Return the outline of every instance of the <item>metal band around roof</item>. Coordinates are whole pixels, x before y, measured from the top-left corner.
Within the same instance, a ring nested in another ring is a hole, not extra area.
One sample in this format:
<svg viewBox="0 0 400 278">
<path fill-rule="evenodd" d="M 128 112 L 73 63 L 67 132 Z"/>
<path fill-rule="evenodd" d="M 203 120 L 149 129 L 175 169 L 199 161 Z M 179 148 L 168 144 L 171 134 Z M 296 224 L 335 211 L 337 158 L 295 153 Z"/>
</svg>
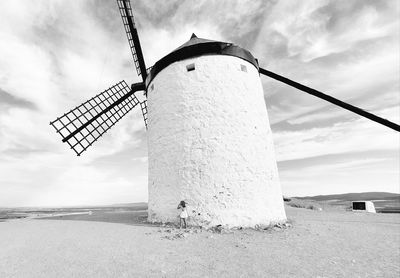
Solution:
<svg viewBox="0 0 400 278">
<path fill-rule="evenodd" d="M 187 59 L 204 55 L 223 55 L 234 56 L 242 59 L 252 64 L 259 70 L 258 62 L 253 56 L 250 52 L 238 46 L 231 43 L 222 42 L 209 40 L 198 38 L 193 34 L 190 40 L 178 48 L 155 63 L 147 77 L 146 82 L 146 88 L 158 73 L 171 64 L 175 62 Z"/>
</svg>

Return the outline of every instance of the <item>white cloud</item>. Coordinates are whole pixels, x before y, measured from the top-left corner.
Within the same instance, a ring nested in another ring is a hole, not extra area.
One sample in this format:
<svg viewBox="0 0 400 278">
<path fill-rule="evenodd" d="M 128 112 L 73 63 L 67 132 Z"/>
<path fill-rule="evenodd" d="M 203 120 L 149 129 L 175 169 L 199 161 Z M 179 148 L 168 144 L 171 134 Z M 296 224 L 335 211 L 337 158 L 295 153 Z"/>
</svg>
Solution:
<svg viewBox="0 0 400 278">
<path fill-rule="evenodd" d="M 361 118 L 356 120 L 338 123 L 333 126 L 296 131 L 274 132 L 274 139 L 278 161 L 296 159 L 323 155 L 356 151 L 381 150 L 387 150 L 400 151 L 400 137 L 397 132 L 365 119 Z M 387 118 L 394 118 L 398 117 L 398 108 L 390 108 L 376 112 L 384 117 L 391 116 Z"/>
<path fill-rule="evenodd" d="M 267 19 L 268 29 L 273 30 L 288 38 L 288 50 L 290 56 L 300 55 L 301 59 L 306 62 L 316 58 L 326 56 L 333 53 L 339 53 L 351 49 L 359 42 L 391 35 L 399 28 L 397 22 L 382 20 L 381 14 L 377 11 L 375 7 L 367 5 L 362 6 L 357 10 L 353 10 L 351 16 L 346 16 L 347 12 L 351 11 L 358 2 L 348 3 L 341 1 L 334 3 L 331 1 L 322 1 L 316 0 L 293 3 L 289 1 L 281 1 L 274 7 L 273 16 Z M 335 19 L 328 9 L 324 10 L 329 5 L 336 5 L 344 16 L 339 19 Z M 333 20 L 337 20 L 336 26 L 331 24 Z"/>
<path fill-rule="evenodd" d="M 2 165 L 2 170 L 7 171 L 7 176 L 0 175 L 0 186 L 6 186 L 6 194 L 0 194 L 0 202 L 1 206 L 51 206 L 89 205 L 110 204 L 117 202 L 123 203 L 147 201 L 147 176 L 145 172 L 133 180 L 117 175 L 112 167 L 108 169 L 106 168 L 101 170 L 91 165 L 91 158 L 82 156 L 79 160 L 75 157 L 66 155 L 61 157 L 57 154 L 45 153 L 41 153 L 38 155 L 24 156 L 24 163 L 22 164 L 20 159 L 9 159 L 7 163 Z"/>
</svg>

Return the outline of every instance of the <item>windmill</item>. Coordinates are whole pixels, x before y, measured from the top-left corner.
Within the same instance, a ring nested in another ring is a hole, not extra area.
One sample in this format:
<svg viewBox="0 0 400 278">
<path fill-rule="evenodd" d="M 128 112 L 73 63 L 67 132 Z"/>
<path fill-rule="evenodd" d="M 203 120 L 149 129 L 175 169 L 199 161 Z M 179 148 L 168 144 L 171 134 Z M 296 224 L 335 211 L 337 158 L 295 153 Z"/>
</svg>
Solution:
<svg viewBox="0 0 400 278">
<path fill-rule="evenodd" d="M 194 33 L 188 41 L 155 63 L 150 69 L 146 67 L 129 0 L 117 0 L 118 6 L 131 50 L 136 71 L 143 81 L 130 86 L 123 80 L 71 110 L 50 123 L 75 153 L 79 156 L 126 114 L 137 106 L 141 109 L 148 138 L 149 188 L 149 201 L 148 220 L 154 222 L 172 222 L 176 220 L 176 206 L 180 200 L 188 200 L 192 224 L 203 225 L 251 226 L 286 220 L 270 128 L 260 77 L 260 73 L 393 129 L 400 131 L 399 125 L 260 67 L 258 62 L 250 52 L 234 44 L 198 38 Z M 140 102 L 135 93 L 143 91 L 146 99 Z"/>
</svg>

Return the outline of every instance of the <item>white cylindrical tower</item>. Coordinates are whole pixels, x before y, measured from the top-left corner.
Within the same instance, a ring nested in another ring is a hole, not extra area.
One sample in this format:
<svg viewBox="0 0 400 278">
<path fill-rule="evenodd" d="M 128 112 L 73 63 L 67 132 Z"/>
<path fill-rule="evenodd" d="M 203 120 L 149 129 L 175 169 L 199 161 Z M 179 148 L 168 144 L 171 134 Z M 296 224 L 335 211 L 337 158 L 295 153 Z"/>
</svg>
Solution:
<svg viewBox="0 0 400 278">
<path fill-rule="evenodd" d="M 180 201 L 184 200 L 188 203 L 189 223 L 204 226 L 222 225 L 250 227 L 259 224 L 267 225 L 274 222 L 282 222 L 286 220 L 269 122 L 257 62 L 247 50 L 229 44 L 204 40 L 193 36 L 190 41 L 156 63 L 149 76 L 147 84 L 148 126 L 149 199 L 148 218 L 150 222 L 177 222 L 179 213 L 177 207 Z"/>
</svg>

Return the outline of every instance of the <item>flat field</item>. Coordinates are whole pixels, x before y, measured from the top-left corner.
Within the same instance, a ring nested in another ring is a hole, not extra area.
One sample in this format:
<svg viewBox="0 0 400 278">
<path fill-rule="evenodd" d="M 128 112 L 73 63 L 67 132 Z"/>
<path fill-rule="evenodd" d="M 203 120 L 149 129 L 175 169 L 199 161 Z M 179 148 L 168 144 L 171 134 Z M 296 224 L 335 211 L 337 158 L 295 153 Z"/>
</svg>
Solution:
<svg viewBox="0 0 400 278">
<path fill-rule="evenodd" d="M 0 223 L 0 277 L 400 277 L 400 214 L 380 214 L 358 213 L 339 210 L 318 211 L 299 208 L 286 207 L 287 216 L 292 224 L 290 228 L 275 228 L 264 231 L 247 229 L 217 232 L 192 228 L 185 231 L 171 227 L 151 225 L 145 223 L 146 211 L 120 208 L 92 210 L 92 214 L 63 215 L 43 220 L 33 219 L 13 220 Z"/>
</svg>

